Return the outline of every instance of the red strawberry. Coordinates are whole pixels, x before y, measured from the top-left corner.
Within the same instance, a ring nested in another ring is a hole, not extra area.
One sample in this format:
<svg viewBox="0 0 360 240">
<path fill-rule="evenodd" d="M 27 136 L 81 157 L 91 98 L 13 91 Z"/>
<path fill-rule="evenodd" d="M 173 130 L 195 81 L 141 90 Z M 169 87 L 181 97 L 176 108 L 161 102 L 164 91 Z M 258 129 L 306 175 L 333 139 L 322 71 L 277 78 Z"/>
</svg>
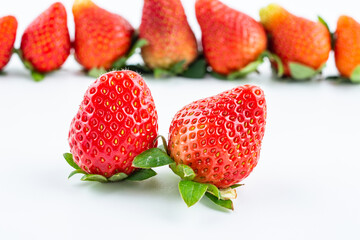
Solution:
<svg viewBox="0 0 360 240">
<path fill-rule="evenodd" d="M 149 89 L 141 76 L 134 72 L 130 71 L 114 71 L 105 74 L 98 78 L 87 90 L 79 110 L 71 124 L 69 134 L 69 144 L 76 164 L 87 173 L 92 174 L 98 174 L 108 178 L 117 173 L 124 173 L 128 175 L 133 172 L 132 162 L 135 156 L 148 149 L 156 146 L 155 140 L 158 128 L 157 121 L 157 114 L 154 102 Z"/>
<path fill-rule="evenodd" d="M 258 59 L 261 53 L 266 50 L 267 40 L 265 32 L 262 26 L 252 18 L 245 14 L 235 10 L 225 5 L 217 0 L 197 0 L 195 5 L 196 11 L 196 16 L 202 31 L 202 41 L 204 54 L 208 62 L 214 71 L 221 74 L 227 75 L 233 72 L 241 70 L 250 63 Z"/>
<path fill-rule="evenodd" d="M 183 68 L 184 68 L 194 61 L 197 56 L 197 45 L 195 37 L 189 25 L 180 0 L 145 0 L 143 10 L 142 21 L 139 30 L 139 37 L 148 40 L 148 45 L 142 48 L 142 56 L 146 65 L 152 69 L 160 68 L 161 69 L 169 69 L 177 63 L 183 61 L 184 61 Z"/>
<path fill-rule="evenodd" d="M 125 19 L 118 15 L 109 12 L 97 6 L 90 0 L 75 0 L 73 7 L 73 12 L 75 24 L 75 56 L 77 60 L 85 69 L 90 70 L 94 68 L 99 68 L 110 69 L 113 63 L 119 58 L 124 56 L 130 48 L 132 37 L 134 31 L 132 27 Z"/>
<path fill-rule="evenodd" d="M 61 3 L 58 2 L 53 4 L 33 21 L 27 28 L 22 36 L 21 45 L 21 49 L 22 57 L 27 67 L 34 72 L 47 73 L 60 68 L 70 54 L 70 49 L 71 47 L 69 34 L 67 26 L 67 16 L 65 8 Z M 33 74 L 34 77 L 38 76 Z"/>
<path fill-rule="evenodd" d="M 338 20 L 336 33 L 335 34 L 336 38 L 334 52 L 335 50 L 335 55 L 336 65 L 341 75 L 347 78 L 351 78 L 353 73 L 356 68 L 360 67 L 360 24 L 350 17 L 346 16 L 341 16 Z M 359 77 L 356 81 L 360 81 Z M 353 81 L 356 79 L 352 79 Z"/>
<path fill-rule="evenodd" d="M 210 183 L 221 189 L 227 188 L 241 181 L 249 175 L 258 162 L 261 144 L 263 138 L 266 121 L 266 104 L 264 94 L 260 88 L 255 86 L 246 85 L 238 87 L 215 96 L 196 101 L 186 106 L 178 112 L 176 114 L 170 126 L 168 148 L 170 155 L 177 164 L 184 164 L 190 166 L 194 171 L 196 175 L 194 181 L 201 183 Z"/>
<path fill-rule="evenodd" d="M 14 44 L 16 36 L 17 26 L 17 21 L 15 17 L 11 16 L 7 16 L 0 18 L 0 37 L 1 35 L 0 42 L 0 70 L 1 70 L 6 66 L 9 61 L 11 57 Z"/>
<path fill-rule="evenodd" d="M 270 37 L 269 46 L 270 51 L 271 51 L 280 57 L 284 66 L 284 74 L 291 77 L 298 78 L 295 73 L 296 68 L 292 71 L 290 68 L 290 63 L 300 64 L 313 69 L 314 73 L 325 64 L 329 56 L 331 49 L 331 38 L 328 30 L 321 22 L 315 22 L 299 17 L 293 15 L 278 5 L 275 4 L 271 4 L 260 10 L 261 21 Z"/>
</svg>

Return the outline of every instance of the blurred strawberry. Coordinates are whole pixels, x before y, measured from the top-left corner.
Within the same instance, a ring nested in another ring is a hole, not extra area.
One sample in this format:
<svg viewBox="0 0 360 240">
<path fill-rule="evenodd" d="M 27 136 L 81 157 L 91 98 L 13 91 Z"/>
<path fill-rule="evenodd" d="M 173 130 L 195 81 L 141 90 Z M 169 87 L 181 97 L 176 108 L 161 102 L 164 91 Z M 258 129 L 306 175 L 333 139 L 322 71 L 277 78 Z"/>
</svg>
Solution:
<svg viewBox="0 0 360 240">
<path fill-rule="evenodd" d="M 346 16 L 341 16 L 338 20 L 337 24 L 337 28 L 335 34 L 335 44 L 334 48 L 336 65 L 338 70 L 342 76 L 350 79 L 354 82 L 360 82 L 360 24 L 350 17 Z"/>
<path fill-rule="evenodd" d="M 195 37 L 189 25 L 182 5 L 180 0 L 144 0 L 142 20 L 139 30 L 139 37 L 148 41 L 148 45 L 142 48 L 142 56 L 147 66 L 152 69 L 174 70 L 175 74 L 181 73 L 188 65 L 196 59 L 197 55 L 197 45 Z"/>
<path fill-rule="evenodd" d="M 209 64 L 215 72 L 225 75 L 241 70 L 252 62 L 257 60 L 266 49 L 267 43 L 266 35 L 262 25 L 257 22 L 252 18 L 245 14 L 229 7 L 217 0 L 197 0 L 195 5 L 196 11 L 196 16 L 202 31 L 202 41 L 204 54 Z M 250 70 L 256 70 L 258 64 Z"/>
<path fill-rule="evenodd" d="M 15 17 L 11 16 L 6 16 L 1 18 L 0 19 L 0 37 L 1 35 L 0 42 L 0 71 L 6 66 L 9 61 L 11 57 L 14 44 L 16 36 L 17 26 L 17 21 Z"/>
<path fill-rule="evenodd" d="M 331 38 L 328 29 L 321 22 L 315 22 L 299 17 L 293 15 L 277 4 L 271 4 L 260 10 L 260 14 L 261 20 L 269 36 L 269 50 L 279 56 L 284 66 L 284 75 L 298 79 L 309 78 L 318 73 L 325 64 L 329 56 L 331 49 Z"/>
<path fill-rule="evenodd" d="M 40 80 L 43 78 L 44 74 L 60 68 L 70 54 L 70 49 L 71 47 L 69 34 L 67 26 L 67 16 L 65 8 L 61 3 L 58 2 L 53 4 L 33 21 L 27 28 L 23 34 L 21 42 L 20 55 L 26 67 L 31 70 L 34 80 Z"/>
<path fill-rule="evenodd" d="M 75 26 L 75 56 L 77 60 L 86 70 L 97 69 L 102 69 L 103 71 L 111 68 L 115 61 L 122 57 L 124 57 L 130 48 L 134 29 L 125 19 L 118 15 L 107 11 L 99 7 L 90 0 L 75 0 L 72 11 L 74 16 Z"/>
</svg>

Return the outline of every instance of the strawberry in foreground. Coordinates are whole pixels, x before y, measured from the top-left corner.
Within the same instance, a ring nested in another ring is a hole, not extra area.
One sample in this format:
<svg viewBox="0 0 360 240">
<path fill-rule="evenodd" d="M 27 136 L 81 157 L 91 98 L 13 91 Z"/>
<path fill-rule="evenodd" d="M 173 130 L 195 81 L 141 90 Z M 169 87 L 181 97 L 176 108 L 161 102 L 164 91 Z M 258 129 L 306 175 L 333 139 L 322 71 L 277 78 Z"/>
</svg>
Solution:
<svg viewBox="0 0 360 240">
<path fill-rule="evenodd" d="M 71 44 L 67 24 L 67 16 L 65 8 L 61 3 L 58 2 L 53 4 L 30 24 L 25 31 L 22 37 L 20 50 L 17 51 L 25 66 L 27 68 L 31 71 L 32 76 L 35 81 L 39 81 L 43 79 L 45 74 L 60 68 L 66 60 L 70 53 Z"/>
<path fill-rule="evenodd" d="M 203 49 L 206 59 L 213 71 L 219 74 L 228 76 L 231 79 L 243 77 L 256 70 L 258 66 L 262 63 L 265 56 L 270 56 L 263 54 L 267 46 L 267 40 L 265 31 L 262 25 L 247 15 L 229 7 L 217 0 L 197 0 L 195 6 L 197 19 L 201 28 Z"/>
<path fill-rule="evenodd" d="M 284 72 L 284 76 L 296 79 L 308 79 L 320 73 L 325 65 L 331 50 L 331 39 L 329 31 L 322 20 L 319 18 L 320 22 L 315 22 L 299 17 L 293 15 L 277 4 L 271 4 L 260 10 L 260 15 L 261 21 L 267 31 L 269 38 L 269 50 L 273 53 L 280 57 L 283 64 Z M 274 63 L 274 67 L 277 68 L 278 64 Z"/>
<path fill-rule="evenodd" d="M 230 90 L 215 96 L 196 101 L 186 106 L 176 114 L 171 124 L 169 132 L 169 143 L 161 153 L 156 149 L 151 149 L 137 156 L 132 165 L 141 168 L 150 168 L 170 164 L 171 169 L 182 178 L 179 184 L 179 190 L 182 197 L 188 206 L 192 206 L 202 198 L 204 194 L 216 204 L 229 209 L 233 209 L 231 198 L 236 198 L 236 193 L 234 188 L 240 186 L 239 182 L 246 178 L 252 171 L 257 164 L 260 154 L 261 143 L 264 135 L 266 120 L 266 104 L 264 94 L 260 87 L 245 85 Z"/>
<path fill-rule="evenodd" d="M 110 69 L 119 69 L 124 67 L 127 59 L 134 53 L 135 49 L 140 47 L 147 43 L 143 40 L 132 45 L 134 30 L 128 21 L 119 15 L 106 11 L 95 4 L 90 0 L 75 0 L 72 11 L 74 16 L 75 26 L 75 58 L 85 69 L 89 71 L 89 75 L 98 77 L 99 73 L 103 73 Z"/>
<path fill-rule="evenodd" d="M 360 83 L 360 24 L 350 17 L 346 16 L 341 16 L 338 20 L 337 24 L 337 28 L 335 34 L 335 45 L 334 47 L 336 66 L 342 77 L 346 78 L 355 83 Z"/>
<path fill-rule="evenodd" d="M 69 142 L 71 153 L 64 154 L 65 158 L 71 166 L 76 169 L 68 176 L 70 177 L 78 173 L 84 174 L 81 180 L 105 182 L 112 181 L 119 181 L 126 178 L 129 180 L 144 180 L 157 174 L 152 170 L 137 170 L 132 166 L 133 158 L 144 151 L 157 146 L 156 138 L 158 129 L 157 120 L 157 114 L 152 96 L 150 90 L 141 76 L 134 72 L 126 70 L 127 71 L 115 71 L 107 73 L 99 77 L 88 89 L 77 113 L 71 123 L 69 134 Z"/>
<path fill-rule="evenodd" d="M 186 70 L 191 63 L 196 59 L 198 54 L 196 38 L 189 25 L 182 5 L 180 0 L 145 0 L 143 10 L 141 24 L 139 30 L 139 37 L 148 41 L 148 45 L 144 46 L 141 51 L 144 62 L 150 69 L 154 70 L 155 76 L 170 75 L 175 75 L 180 74 Z M 203 68 L 205 75 L 205 64 Z"/>
<path fill-rule="evenodd" d="M 1 35 L 0 42 L 0 71 L 6 66 L 10 59 L 12 55 L 13 48 L 16 36 L 17 28 L 17 21 L 15 17 L 11 16 L 6 16 L 1 18 L 0 19 L 0 37 Z"/>
</svg>

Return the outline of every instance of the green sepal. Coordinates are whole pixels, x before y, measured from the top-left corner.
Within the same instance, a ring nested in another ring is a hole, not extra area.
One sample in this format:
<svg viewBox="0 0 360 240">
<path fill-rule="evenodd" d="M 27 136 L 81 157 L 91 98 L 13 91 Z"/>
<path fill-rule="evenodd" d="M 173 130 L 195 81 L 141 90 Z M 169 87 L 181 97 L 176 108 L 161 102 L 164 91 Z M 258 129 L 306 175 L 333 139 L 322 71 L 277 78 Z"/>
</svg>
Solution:
<svg viewBox="0 0 360 240">
<path fill-rule="evenodd" d="M 88 74 L 88 76 L 96 78 L 100 77 L 101 75 L 106 73 L 107 72 L 105 68 L 101 67 L 99 68 L 93 68 L 90 70 L 89 70 L 87 74 Z"/>
<path fill-rule="evenodd" d="M 126 69 L 131 70 L 137 72 L 141 74 L 149 74 L 154 72 L 148 67 L 144 65 L 138 64 L 134 64 L 136 65 L 126 65 Z"/>
<path fill-rule="evenodd" d="M 139 170 L 135 172 L 126 179 L 126 180 L 131 181 L 142 181 L 150 178 L 158 174 L 153 170 L 151 169 L 139 169 Z"/>
<path fill-rule="evenodd" d="M 186 180 L 192 180 L 194 179 L 196 175 L 192 168 L 190 166 L 183 164 L 176 164 L 175 162 L 170 164 L 170 167 L 174 173 L 180 177 L 181 179 Z"/>
<path fill-rule="evenodd" d="M 73 158 L 73 155 L 70 153 L 64 153 L 63 156 L 69 165 L 75 169 L 82 169 L 74 162 Z"/>
<path fill-rule="evenodd" d="M 234 189 L 244 185 L 245 184 L 235 184 L 229 187 L 232 187 L 230 188 Z"/>
<path fill-rule="evenodd" d="M 217 79 L 223 80 L 227 80 L 228 79 L 226 75 L 224 75 L 217 73 L 213 71 L 210 71 L 209 74 L 213 77 Z"/>
<path fill-rule="evenodd" d="M 112 68 L 115 69 L 119 70 L 125 67 L 127 67 L 126 64 L 127 60 L 133 56 L 135 54 L 136 50 L 145 46 L 149 43 L 148 42 L 146 39 L 141 39 L 135 38 L 135 39 L 130 49 L 126 55 L 118 59 L 112 64 Z"/>
<path fill-rule="evenodd" d="M 304 80 L 309 79 L 320 73 L 322 73 L 321 72 L 325 66 L 325 64 L 323 64 L 320 68 L 316 70 L 312 68 L 302 64 L 293 62 L 290 62 L 289 65 L 290 73 L 292 78 L 298 80 Z"/>
<path fill-rule="evenodd" d="M 263 63 L 263 59 L 260 58 L 255 61 L 250 63 L 240 70 L 232 73 L 227 76 L 227 79 L 232 80 L 242 78 L 255 71 L 256 71 L 259 66 Z"/>
<path fill-rule="evenodd" d="M 198 79 L 204 78 L 206 74 L 207 66 L 206 60 L 202 56 L 197 59 L 191 64 L 189 66 L 185 71 L 180 74 L 180 76 L 187 78 Z"/>
<path fill-rule="evenodd" d="M 69 174 L 68 179 L 72 177 L 73 175 L 78 174 L 88 174 L 86 172 L 81 169 L 77 169 L 73 171 Z"/>
<path fill-rule="evenodd" d="M 284 72 L 284 66 L 282 62 L 282 61 L 279 56 L 275 54 L 268 51 L 264 51 L 261 55 L 264 59 L 266 56 L 270 61 L 271 62 L 275 62 L 277 66 L 277 77 L 281 78 L 283 76 Z"/>
<path fill-rule="evenodd" d="M 193 206 L 196 203 L 203 197 L 209 185 L 186 180 L 181 180 L 179 183 L 179 191 L 184 201 L 187 205 L 189 207 Z"/>
<path fill-rule="evenodd" d="M 121 172 L 121 173 L 114 174 L 114 175 L 107 179 L 108 181 L 113 182 L 118 182 L 123 180 L 127 178 L 129 176 L 126 174 Z"/>
<path fill-rule="evenodd" d="M 81 179 L 83 181 L 95 181 L 103 183 L 107 183 L 108 181 L 109 180 L 105 177 L 101 175 L 95 174 L 86 174 L 88 175 L 84 175 Z"/>
<path fill-rule="evenodd" d="M 350 81 L 353 83 L 360 83 L 360 65 L 356 67 L 353 71 L 350 77 Z"/>
<path fill-rule="evenodd" d="M 205 193 L 206 197 L 207 197 L 213 202 L 217 205 L 230 210 L 234 210 L 233 206 L 233 202 L 230 200 L 225 200 L 219 199 L 215 196 L 212 194 L 208 192 Z"/>
<path fill-rule="evenodd" d="M 220 192 L 218 188 L 214 185 L 212 184 L 208 184 L 208 187 L 207 192 L 213 195 L 219 199 L 221 198 Z"/>
<path fill-rule="evenodd" d="M 331 31 L 328 24 L 327 23 L 321 16 L 318 16 L 318 21 L 326 27 L 330 35 L 331 41 L 331 48 L 334 49 L 335 43 L 335 34 L 331 32 Z"/>
<path fill-rule="evenodd" d="M 173 161 L 165 152 L 158 148 L 152 148 L 150 149 L 145 151 L 140 154 L 134 158 L 132 165 L 135 167 L 140 168 L 151 168 L 163 166 L 174 162 Z"/>
<path fill-rule="evenodd" d="M 159 148 L 159 149 L 166 153 L 167 151 L 167 150 L 164 145 L 161 145 L 157 147 Z"/>
<path fill-rule="evenodd" d="M 160 78 L 174 76 L 178 75 L 185 71 L 185 66 L 186 60 L 182 60 L 172 65 L 169 69 L 157 68 L 154 69 L 154 77 L 156 78 Z"/>
<path fill-rule="evenodd" d="M 32 72 L 31 70 L 31 75 L 32 79 L 36 82 L 40 82 L 41 81 L 45 78 L 45 74 L 38 72 L 33 70 Z"/>
</svg>

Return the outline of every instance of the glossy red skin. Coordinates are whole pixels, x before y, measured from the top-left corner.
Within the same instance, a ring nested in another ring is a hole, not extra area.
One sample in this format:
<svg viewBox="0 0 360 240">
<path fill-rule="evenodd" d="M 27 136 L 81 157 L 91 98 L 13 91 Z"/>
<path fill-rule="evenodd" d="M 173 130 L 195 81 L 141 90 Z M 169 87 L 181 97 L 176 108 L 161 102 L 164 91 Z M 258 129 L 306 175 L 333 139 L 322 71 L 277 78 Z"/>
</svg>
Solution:
<svg viewBox="0 0 360 240">
<path fill-rule="evenodd" d="M 279 56 L 284 66 L 284 76 L 291 77 L 289 66 L 290 61 L 291 62 L 299 63 L 317 70 L 327 62 L 331 49 L 331 39 L 330 34 L 326 27 L 321 22 L 316 22 L 300 17 L 295 16 L 279 6 L 279 10 L 272 15 L 267 22 L 264 23 L 265 28 L 270 37 L 269 44 L 269 50 Z M 275 68 L 277 68 L 276 64 L 274 63 Z"/>
<path fill-rule="evenodd" d="M 58 2 L 53 4 L 33 21 L 26 29 L 22 37 L 21 44 L 21 49 L 24 60 L 29 61 L 36 71 L 44 73 L 55 70 L 61 67 L 66 60 L 70 53 L 71 46 L 67 23 L 67 16 L 65 8 L 61 3 Z"/>
<path fill-rule="evenodd" d="M 11 16 L 7 16 L 0 18 L 0 37 L 1 35 L 0 42 L 0 70 L 1 70 L 6 66 L 10 59 L 12 54 L 12 51 L 16 37 L 17 27 L 17 21 L 15 17 Z"/>
<path fill-rule="evenodd" d="M 260 154 L 261 143 L 264 135 L 266 120 L 266 104 L 264 94 L 260 88 L 255 86 L 245 85 L 227 91 L 215 96 L 196 101 L 186 106 L 176 114 L 170 126 L 168 147 L 171 156 L 176 163 L 189 165 L 196 173 L 195 181 L 203 183 L 209 183 L 213 184 L 219 188 L 226 188 L 241 181 L 246 178 L 257 164 Z"/>
<path fill-rule="evenodd" d="M 189 25 L 182 5 L 180 0 L 145 0 L 142 15 L 142 21 L 139 30 L 139 37 L 147 40 L 149 44 L 142 48 L 142 56 L 146 64 L 151 68 L 159 68 L 168 69 L 173 65 L 185 59 L 185 65 L 188 65 L 195 60 L 198 52 L 196 38 Z"/>
<path fill-rule="evenodd" d="M 84 1 L 86 2 L 77 5 L 76 0 L 73 9 L 75 25 L 75 56 L 77 60 L 85 69 L 89 70 L 93 68 L 101 68 L 110 69 L 113 63 L 127 53 L 131 45 L 132 36 L 134 32 L 133 28 L 125 19 L 118 15 L 107 11 L 99 7 L 90 1 Z"/>
<path fill-rule="evenodd" d="M 244 13 L 237 11 L 229 7 L 217 0 L 197 0 L 195 5 L 196 11 L 196 16 L 202 31 L 202 42 L 204 54 L 208 62 L 215 72 L 226 75 L 236 71 L 240 70 L 250 63 L 256 60 L 262 52 L 266 50 L 267 43 L 267 39 L 265 31 L 262 25 Z"/>
<path fill-rule="evenodd" d="M 98 174 L 108 177 L 120 172 L 130 175 L 134 170 L 132 163 L 133 159 L 140 153 L 157 145 L 154 141 L 157 135 L 158 128 L 157 121 L 158 118 L 153 99 L 150 91 L 142 77 L 136 73 L 131 71 L 114 71 L 105 74 L 98 78 L 87 90 L 78 112 L 71 123 L 69 134 L 69 141 L 71 152 L 76 163 L 86 172 L 92 174 Z"/>
<path fill-rule="evenodd" d="M 337 28 L 335 33 L 336 37 L 335 45 L 334 49 L 336 66 L 341 75 L 345 77 L 350 78 L 353 72 L 357 66 L 360 66 L 360 24 L 354 19 L 348 16 L 340 16 L 337 23 Z"/>
</svg>

